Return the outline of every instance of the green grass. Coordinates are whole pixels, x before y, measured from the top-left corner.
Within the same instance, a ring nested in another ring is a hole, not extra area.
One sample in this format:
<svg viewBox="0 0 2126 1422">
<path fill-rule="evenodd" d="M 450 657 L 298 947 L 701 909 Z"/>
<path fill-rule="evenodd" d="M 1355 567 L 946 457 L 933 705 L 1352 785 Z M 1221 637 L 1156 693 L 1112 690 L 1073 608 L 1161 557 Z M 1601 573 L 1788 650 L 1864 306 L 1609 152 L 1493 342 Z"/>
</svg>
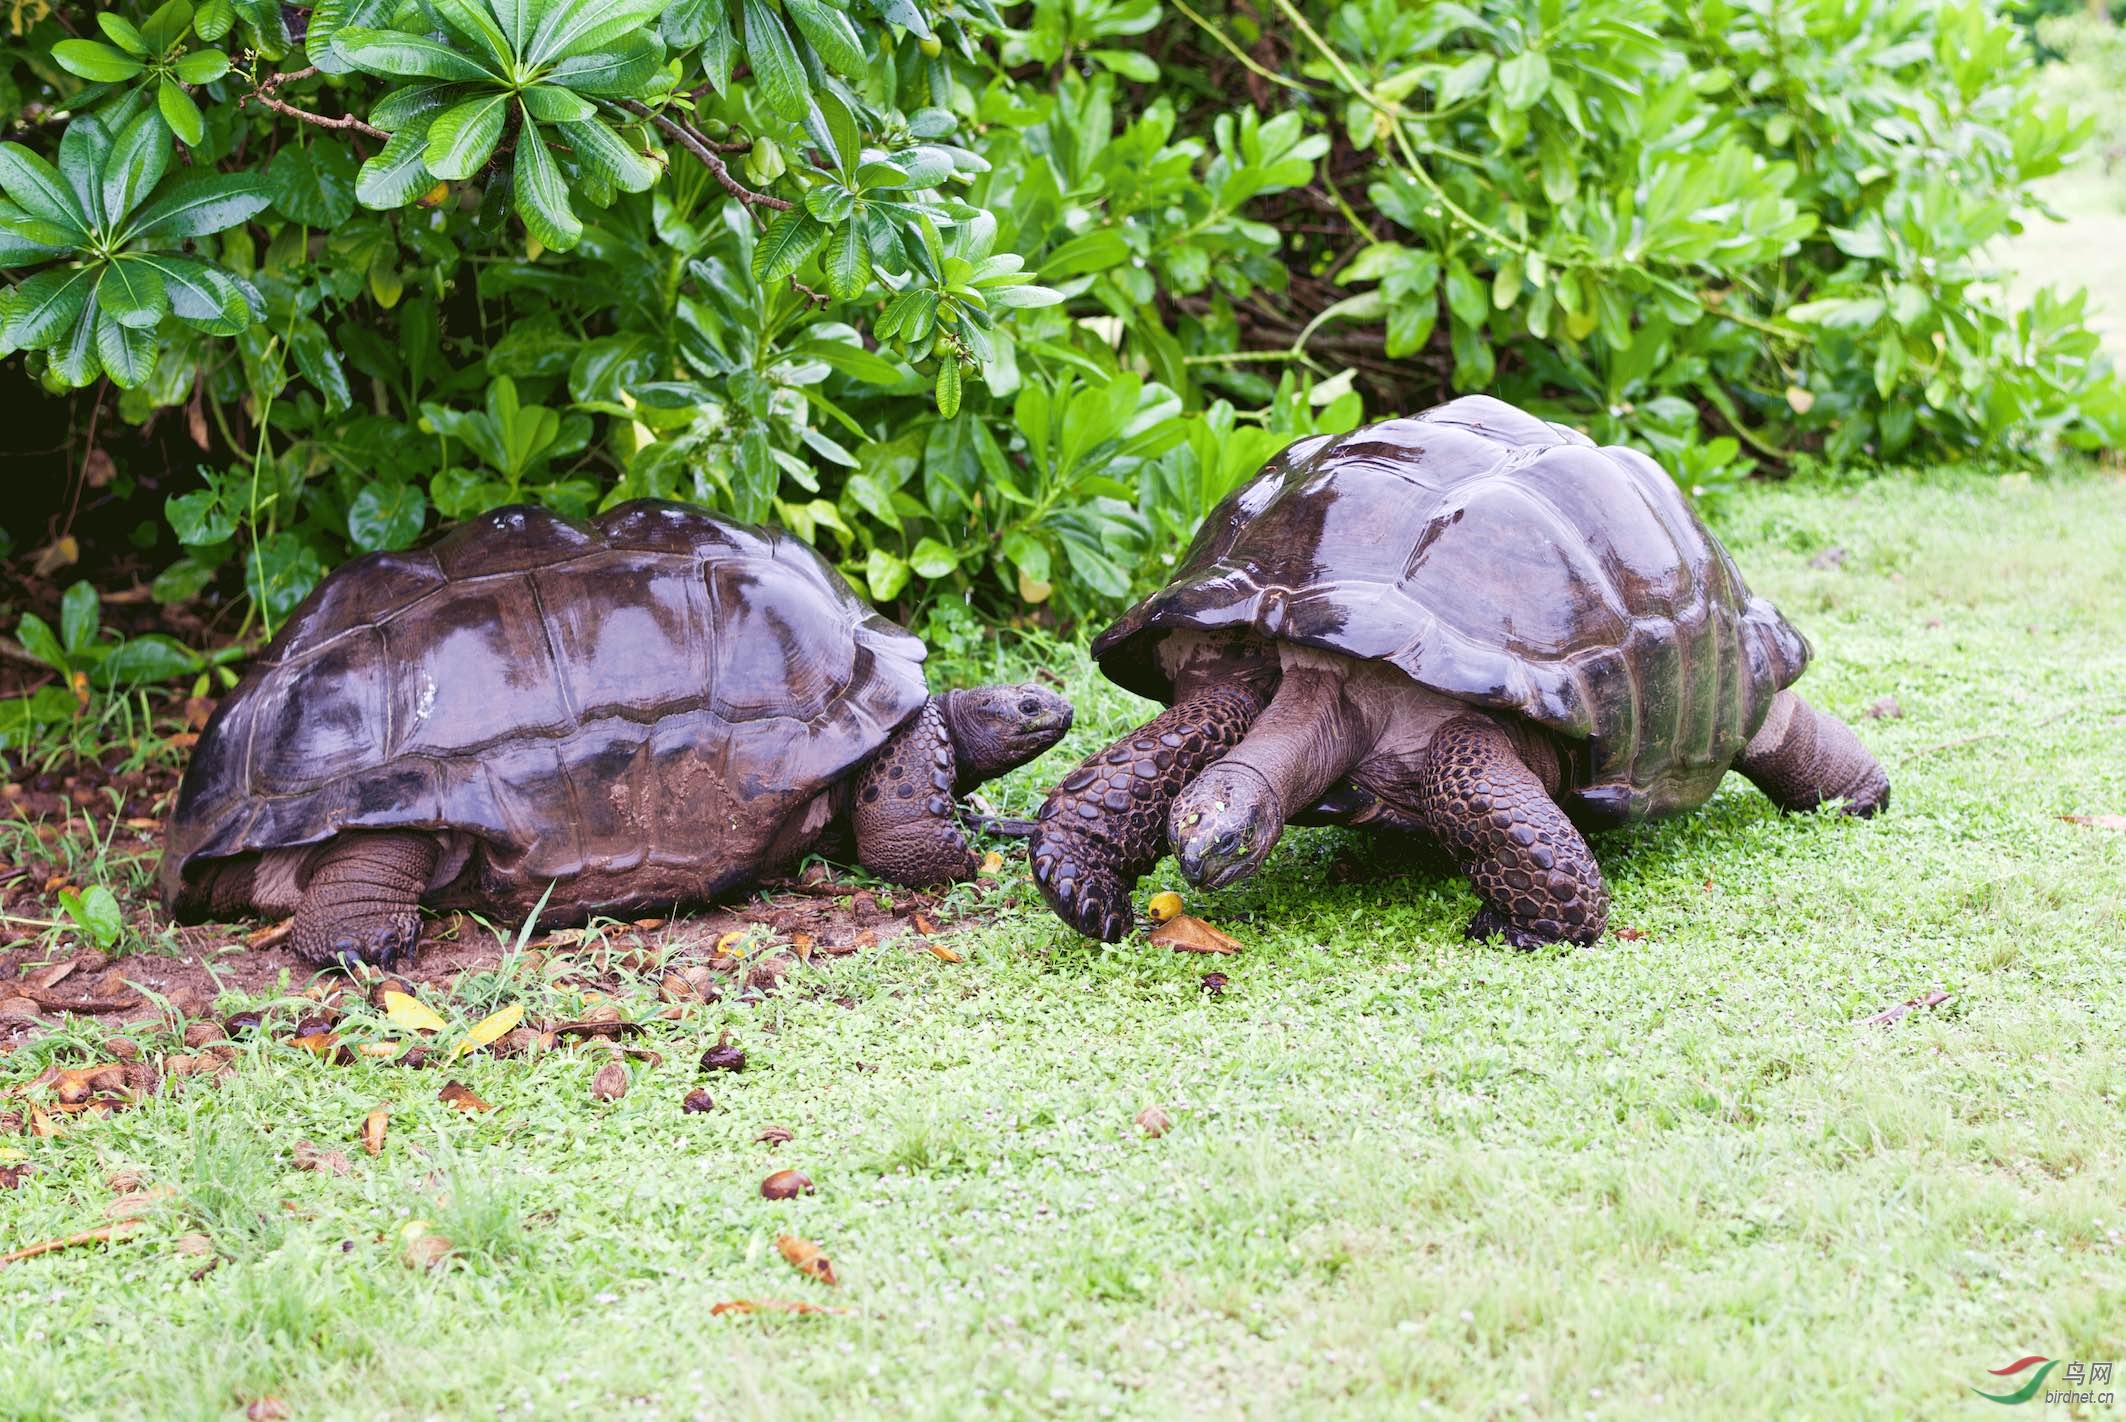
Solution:
<svg viewBox="0 0 2126 1422">
<path fill-rule="evenodd" d="M 455 1068 L 496 1110 L 469 1117 L 435 1101 L 443 1073 L 322 1064 L 284 1047 L 250 1047 L 231 1076 L 23 1148 L 41 1168 L 0 1199 L 0 1247 L 94 1226 L 119 1165 L 177 1193 L 135 1239 L 0 1268 L 0 1417 L 232 1417 L 261 1394 L 285 1399 L 296 1418 L 478 1416 L 919 1417 L 1940 1417 L 1985 1410 L 1968 1389 L 2019 1355 L 2126 1361 L 2126 1058 L 2126 834 L 2063 822 L 2062 814 L 2126 812 L 2126 480 L 2087 473 L 2047 478 L 1952 475 L 1751 491 L 1721 509 L 1721 528 L 1747 572 L 1815 641 L 1808 694 L 1856 723 L 1891 771 L 1896 801 L 1880 821 L 1780 816 L 1738 779 L 1699 815 L 1599 840 L 1625 939 L 1531 955 L 1462 942 L 1469 891 L 1328 831 L 1292 835 L 1256 882 L 1191 904 L 1249 945 L 1224 961 L 1078 941 L 1026 903 L 954 939 L 961 965 L 894 948 L 820 964 L 759 1005 L 726 1004 L 650 1038 L 667 1058 L 608 1106 L 589 1097 L 597 1050 Z M 1144 708 L 1076 672 L 1081 721 L 1066 747 L 1012 783 L 1015 805 Z M 801 1297 L 848 1306 L 846 1317 L 710 1318 L 718 1300 Z M 844 1280 L 832 1293 L 793 1274 L 773 1243 L 787 1229 L 820 1242 Z M 461 1251 L 433 1273 L 402 1262 L 400 1231 L 420 1219 Z M 752 1057 L 747 1072 L 702 1082 L 694 1058 L 725 1027 Z M 289 1152 L 301 1137 L 350 1152 L 351 1176 L 296 1173 Z M 1882 1029 L 1855 1020 L 1938 984 L 1953 1000 Z M 757 1183 L 782 1165 L 813 1177 L 815 1195 L 765 1202 Z M 352 1144 L 365 1111 L 393 1107 L 381 1157 Z M 71 1050 L 62 1041 L 0 1060 L 10 1083 Z M 205 1232 L 224 1261 L 200 1279 L 174 1239 Z M 1173 1129 L 1146 1140 L 1131 1118 L 1156 1102 Z M 718 1109 L 685 1116 L 679 1099 L 702 1083 Z M 1891 694 L 1902 719 L 1856 719 Z M 1208 968 L 1230 976 L 1222 999 L 1200 990 Z"/>
</svg>

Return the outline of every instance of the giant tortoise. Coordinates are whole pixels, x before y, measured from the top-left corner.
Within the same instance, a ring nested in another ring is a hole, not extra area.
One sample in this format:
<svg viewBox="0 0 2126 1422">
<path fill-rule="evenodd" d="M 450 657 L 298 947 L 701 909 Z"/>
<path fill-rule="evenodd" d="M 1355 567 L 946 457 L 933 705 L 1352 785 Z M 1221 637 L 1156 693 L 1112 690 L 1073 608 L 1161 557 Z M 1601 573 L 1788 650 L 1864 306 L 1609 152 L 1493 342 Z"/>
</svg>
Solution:
<svg viewBox="0 0 2126 1422">
<path fill-rule="evenodd" d="M 1108 677 L 1171 708 L 1083 763 L 1046 800 L 1030 852 L 1035 881 L 1054 911 L 1083 933 L 1112 941 L 1130 928 L 1132 886 L 1170 844 L 1190 882 L 1221 887 L 1257 870 L 1291 818 L 1422 831 L 1449 849 L 1483 901 L 1468 931 L 1521 946 L 1595 940 L 1606 924 L 1608 893 L 1581 830 L 1683 811 L 1704 803 L 1732 766 L 1787 810 L 1839 799 L 1848 815 L 1869 816 L 1888 803 L 1888 780 L 1848 727 L 1787 690 L 1807 664 L 1809 646 L 1770 604 L 1750 594 L 1734 563 L 1657 465 L 1631 449 L 1606 447 L 1489 397 L 1466 397 L 1413 417 L 1296 443 L 1217 507 L 1167 585 L 1106 629 L 1091 648 Z"/>
<path fill-rule="evenodd" d="M 801 541 L 673 504 L 642 501 L 583 523 L 529 507 L 503 508 L 460 526 L 418 552 L 368 554 L 335 571 L 309 596 L 205 727 L 182 785 L 161 868 L 164 903 L 179 919 L 293 915 L 293 949 L 309 960 L 391 962 L 416 946 L 420 904 L 525 913 L 547 895 L 546 921 L 714 898 L 796 859 L 840 821 L 852 829 L 857 860 L 880 877 L 915 886 L 969 877 L 974 861 L 955 817 L 954 796 L 1041 753 L 1068 729 L 1070 705 L 1039 686 L 996 686 L 931 694 L 920 641 L 864 606 L 837 572 Z"/>
</svg>

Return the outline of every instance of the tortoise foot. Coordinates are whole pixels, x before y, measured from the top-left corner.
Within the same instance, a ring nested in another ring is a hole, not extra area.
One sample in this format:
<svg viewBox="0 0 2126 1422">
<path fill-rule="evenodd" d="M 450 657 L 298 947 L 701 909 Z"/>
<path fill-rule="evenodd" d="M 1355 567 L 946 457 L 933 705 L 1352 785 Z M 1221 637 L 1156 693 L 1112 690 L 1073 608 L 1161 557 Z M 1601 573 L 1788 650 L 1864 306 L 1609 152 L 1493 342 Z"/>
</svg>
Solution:
<svg viewBox="0 0 2126 1422">
<path fill-rule="evenodd" d="M 1545 920 L 1528 923 L 1518 923 L 1495 909 L 1488 907 L 1478 910 L 1465 927 L 1464 936 L 1471 941 L 1486 942 L 1494 938 L 1502 939 L 1509 947 L 1522 950 L 1532 950 L 1560 944 L 1579 944 L 1578 931 L 1558 922 Z"/>
<path fill-rule="evenodd" d="M 299 956 L 320 966 L 369 964 L 387 968 L 413 957 L 420 935 L 419 901 L 439 853 L 434 837 L 417 832 L 369 832 L 344 835 L 323 846 L 294 916 L 291 946 Z"/>
<path fill-rule="evenodd" d="M 1036 836 L 1029 859 L 1035 884 L 1050 908 L 1078 933 L 1107 942 L 1120 941 L 1135 924 L 1131 896 L 1134 883 L 1076 853 L 1066 837 Z"/>
</svg>

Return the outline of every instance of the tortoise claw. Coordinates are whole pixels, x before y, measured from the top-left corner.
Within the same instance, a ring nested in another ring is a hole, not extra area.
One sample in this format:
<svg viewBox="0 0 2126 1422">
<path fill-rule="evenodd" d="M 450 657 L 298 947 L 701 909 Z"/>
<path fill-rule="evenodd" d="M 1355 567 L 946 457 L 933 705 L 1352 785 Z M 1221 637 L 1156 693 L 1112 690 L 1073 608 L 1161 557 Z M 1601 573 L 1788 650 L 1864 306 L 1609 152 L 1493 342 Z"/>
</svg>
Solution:
<svg viewBox="0 0 2126 1422">
<path fill-rule="evenodd" d="M 1091 866 L 1062 848 L 1037 841 L 1030 861 L 1036 886 L 1052 910 L 1078 933 L 1107 942 L 1120 941 L 1135 924 L 1129 886 L 1108 870 Z"/>
</svg>

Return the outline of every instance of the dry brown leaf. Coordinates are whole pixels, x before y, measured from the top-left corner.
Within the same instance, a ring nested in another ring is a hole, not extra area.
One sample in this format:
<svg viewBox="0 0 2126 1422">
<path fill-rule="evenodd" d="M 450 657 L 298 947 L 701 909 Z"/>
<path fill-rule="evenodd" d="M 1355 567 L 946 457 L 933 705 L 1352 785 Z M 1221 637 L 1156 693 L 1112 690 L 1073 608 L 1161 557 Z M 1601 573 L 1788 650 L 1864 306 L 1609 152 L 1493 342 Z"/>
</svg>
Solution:
<svg viewBox="0 0 2126 1422">
<path fill-rule="evenodd" d="M 291 1415 L 288 1405 L 280 1399 L 269 1396 L 263 1396 L 248 1404 L 245 1413 L 246 1422 L 285 1422 Z"/>
<path fill-rule="evenodd" d="M 659 995 L 662 1000 L 673 1003 L 688 1003 L 702 1000 L 691 983 L 677 973 L 668 973 L 662 979 L 659 986 Z"/>
<path fill-rule="evenodd" d="M 626 1068 L 622 1062 L 614 1060 L 602 1064 L 594 1075 L 591 1092 L 595 1100 L 606 1102 L 618 1100 L 626 1094 L 629 1084 Z"/>
<path fill-rule="evenodd" d="M 1174 917 L 1154 928 L 1148 936 L 1150 943 L 1169 947 L 1178 952 L 1229 954 L 1239 951 L 1243 945 L 1237 940 L 1217 929 L 1205 921 L 1185 913 L 1177 913 Z"/>
<path fill-rule="evenodd" d="M 779 1126 L 771 1126 L 763 1131 L 755 1138 L 757 1142 L 773 1144 L 786 1143 L 794 1138 L 794 1133 L 787 1128 Z"/>
<path fill-rule="evenodd" d="M 615 1004 L 605 1003 L 587 1008 L 584 1018 L 555 1025 L 551 1030 L 558 1037 L 595 1037 L 610 1038 L 625 1035 L 635 1035 L 643 1030 L 640 1024 L 622 1019 L 620 1008 Z"/>
<path fill-rule="evenodd" d="M 831 1262 L 816 1244 L 799 1236 L 784 1234 L 777 1237 L 777 1248 L 789 1264 L 801 1273 L 828 1286 L 839 1286 Z"/>
<path fill-rule="evenodd" d="M 389 1118 L 388 1107 L 378 1106 L 366 1114 L 360 1130 L 360 1140 L 364 1151 L 372 1156 L 380 1154 L 385 1140 Z"/>
<path fill-rule="evenodd" d="M 430 1232 L 426 1221 L 413 1221 L 402 1232 L 402 1253 L 405 1261 L 409 1266 L 431 1271 L 443 1264 L 452 1254 L 454 1247 L 447 1238 Z"/>
<path fill-rule="evenodd" d="M 70 959 L 49 967 L 39 974 L 32 975 L 29 980 L 32 985 L 43 990 L 49 990 L 55 987 L 75 970 L 79 964 L 79 959 Z"/>
<path fill-rule="evenodd" d="M 446 1083 L 439 1092 L 438 1099 L 466 1112 L 483 1113 L 494 1109 L 491 1105 L 462 1083 L 453 1080 Z"/>
<path fill-rule="evenodd" d="M 2064 821 L 2078 825 L 2115 831 L 2126 832 L 2126 815 L 2110 814 L 2099 815 L 2065 815 L 2061 817 Z"/>
<path fill-rule="evenodd" d="M 711 1316 L 765 1312 L 775 1312 L 804 1315 L 811 1314 L 847 1314 L 847 1309 L 823 1306 L 799 1300 L 765 1299 L 761 1300 L 742 1299 L 722 1302 L 712 1305 L 708 1311 Z"/>
<path fill-rule="evenodd" d="M 356 1050 L 360 1055 L 371 1059 L 390 1060 L 398 1058 L 408 1049 L 404 1042 L 386 1041 L 376 1041 L 360 1044 Z"/>
<path fill-rule="evenodd" d="M 933 922 L 920 911 L 916 911 L 911 916 L 915 931 L 920 935 L 928 936 L 933 934 L 937 931 Z"/>
<path fill-rule="evenodd" d="M 918 946 L 925 950 L 941 961 L 950 964 L 957 964 L 963 961 L 961 955 L 953 949 L 925 940 L 919 942 Z"/>
<path fill-rule="evenodd" d="M 49 1084 L 55 1099 L 63 1105 L 76 1106 L 86 1103 L 102 1092 L 122 1092 L 126 1089 L 123 1063 L 110 1062 L 82 1068 L 61 1069 Z"/>
<path fill-rule="evenodd" d="M 814 1187 L 811 1179 L 797 1170 L 785 1169 L 773 1173 L 764 1179 L 760 1187 L 760 1193 L 765 1198 L 774 1200 L 789 1199 L 805 1193 L 811 1193 Z"/>
<path fill-rule="evenodd" d="M 1171 1127 L 1170 1117 L 1157 1105 L 1151 1105 L 1140 1111 L 1134 1119 L 1137 1126 L 1147 1137 L 1156 1138 L 1164 1135 Z"/>
<path fill-rule="evenodd" d="M 17 1189 L 26 1177 L 35 1167 L 28 1163 L 0 1163 L 0 1189 Z"/>
<path fill-rule="evenodd" d="M 212 1241 L 206 1234 L 195 1232 L 189 1232 L 179 1236 L 175 1241 L 175 1247 L 178 1253 L 190 1257 L 201 1257 L 211 1255 L 213 1251 Z"/>
<path fill-rule="evenodd" d="M 292 1154 L 294 1166 L 300 1170 L 339 1176 L 350 1175 L 352 1168 L 351 1161 L 343 1152 L 336 1149 L 322 1150 L 309 1140 L 301 1140 L 295 1146 Z"/>
<path fill-rule="evenodd" d="M 172 1187 L 161 1186 L 150 1189 L 121 1195 L 106 1206 L 103 1213 L 106 1220 L 119 1221 L 138 1220 L 151 1213 L 175 1196 Z"/>
</svg>

